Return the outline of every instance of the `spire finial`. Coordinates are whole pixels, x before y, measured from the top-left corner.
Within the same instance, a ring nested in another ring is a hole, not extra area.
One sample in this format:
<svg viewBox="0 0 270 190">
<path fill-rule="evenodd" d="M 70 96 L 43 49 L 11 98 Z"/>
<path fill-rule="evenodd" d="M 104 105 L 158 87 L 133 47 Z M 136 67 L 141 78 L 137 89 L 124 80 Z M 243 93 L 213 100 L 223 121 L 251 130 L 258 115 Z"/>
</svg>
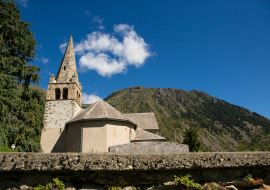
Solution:
<svg viewBox="0 0 270 190">
<path fill-rule="evenodd" d="M 71 31 L 71 33 L 70 31 L 71 35 L 72 37 L 72 33 L 75 33 Z"/>
</svg>

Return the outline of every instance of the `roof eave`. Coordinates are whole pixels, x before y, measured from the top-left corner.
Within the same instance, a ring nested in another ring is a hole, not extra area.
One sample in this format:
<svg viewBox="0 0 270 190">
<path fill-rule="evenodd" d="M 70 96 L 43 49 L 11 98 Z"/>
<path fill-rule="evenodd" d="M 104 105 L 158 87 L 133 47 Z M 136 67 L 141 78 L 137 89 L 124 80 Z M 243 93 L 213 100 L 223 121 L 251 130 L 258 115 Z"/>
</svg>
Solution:
<svg viewBox="0 0 270 190">
<path fill-rule="evenodd" d="M 135 142 L 144 141 L 166 141 L 166 139 L 144 139 L 142 140 L 131 140 L 131 142 Z"/>
<path fill-rule="evenodd" d="M 130 123 L 136 126 L 137 128 L 137 124 L 131 121 L 127 120 L 112 118 L 90 118 L 88 119 L 82 119 L 69 122 L 68 122 L 64 125 L 67 125 L 78 122 L 85 121 L 96 121 L 105 120 L 116 121 L 120 121 Z"/>
</svg>

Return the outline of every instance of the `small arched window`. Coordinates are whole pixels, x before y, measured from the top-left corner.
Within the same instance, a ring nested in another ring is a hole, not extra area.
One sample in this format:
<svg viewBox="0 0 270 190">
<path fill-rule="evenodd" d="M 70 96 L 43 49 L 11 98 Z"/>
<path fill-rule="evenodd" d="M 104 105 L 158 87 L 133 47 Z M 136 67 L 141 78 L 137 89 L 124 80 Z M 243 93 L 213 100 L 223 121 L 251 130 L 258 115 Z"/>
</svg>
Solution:
<svg viewBox="0 0 270 190">
<path fill-rule="evenodd" d="M 66 70 L 66 66 L 64 66 L 64 70 Z"/>
<path fill-rule="evenodd" d="M 55 91 L 55 99 L 60 99 L 60 97 L 61 93 L 59 88 L 56 88 Z"/>
<path fill-rule="evenodd" d="M 69 89 L 65 88 L 63 90 L 63 99 L 68 99 L 68 90 Z"/>
</svg>

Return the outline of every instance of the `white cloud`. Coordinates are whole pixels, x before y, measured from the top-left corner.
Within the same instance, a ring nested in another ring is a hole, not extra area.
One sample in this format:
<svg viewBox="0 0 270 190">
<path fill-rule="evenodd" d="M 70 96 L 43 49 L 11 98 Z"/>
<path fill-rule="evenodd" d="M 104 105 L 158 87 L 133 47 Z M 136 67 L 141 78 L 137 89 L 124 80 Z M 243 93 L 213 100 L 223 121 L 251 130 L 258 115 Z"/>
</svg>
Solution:
<svg viewBox="0 0 270 190">
<path fill-rule="evenodd" d="M 88 52 L 87 54 L 82 56 L 80 59 L 80 70 L 92 69 L 97 71 L 101 76 L 104 76 L 111 77 L 111 75 L 123 72 L 126 70 L 125 62 L 121 61 L 117 61 L 117 60 L 113 58 L 109 58 L 109 56 L 108 55 L 103 53 L 97 54 L 91 53 L 93 52 Z"/>
<path fill-rule="evenodd" d="M 66 42 L 62 44 L 60 44 L 59 48 L 62 53 L 65 53 L 66 48 L 68 43 Z"/>
<path fill-rule="evenodd" d="M 102 30 L 106 29 L 105 28 L 102 23 L 104 19 L 100 19 L 99 16 L 94 16 L 93 18 L 93 22 L 97 22 L 99 24 L 98 29 Z"/>
<path fill-rule="evenodd" d="M 27 1 L 29 0 L 15 0 L 15 1 L 24 7 L 29 7 L 27 5 Z"/>
<path fill-rule="evenodd" d="M 82 96 L 82 103 L 85 104 L 91 104 L 101 99 L 103 99 L 98 96 L 94 94 L 88 95 L 85 93 L 83 93 Z"/>
<path fill-rule="evenodd" d="M 50 62 L 48 58 L 41 57 L 41 60 L 46 66 L 48 62 Z"/>
<path fill-rule="evenodd" d="M 93 18 L 93 22 L 98 22 L 96 23 L 102 24 L 102 23 L 104 19 L 100 19 L 99 16 L 94 16 Z"/>
<path fill-rule="evenodd" d="M 120 24 L 114 26 L 114 31 L 116 34 L 120 34 L 123 39 L 122 43 L 114 36 L 110 34 L 106 34 L 98 31 L 93 32 L 87 35 L 87 39 L 84 40 L 75 46 L 75 53 L 82 55 L 79 61 L 80 70 L 92 69 L 97 71 L 99 75 L 110 77 L 114 74 L 121 73 L 127 71 L 127 66 L 134 65 L 138 68 L 143 65 L 146 59 L 151 56 L 151 52 L 148 50 L 149 45 L 145 43 L 143 38 L 137 35 L 133 27 L 126 24 Z"/>
<path fill-rule="evenodd" d="M 90 16 L 92 13 L 90 11 L 84 10 L 84 13 L 88 16 Z"/>
<path fill-rule="evenodd" d="M 98 28 L 101 30 L 105 30 L 105 27 L 102 25 L 101 24 Z"/>
</svg>

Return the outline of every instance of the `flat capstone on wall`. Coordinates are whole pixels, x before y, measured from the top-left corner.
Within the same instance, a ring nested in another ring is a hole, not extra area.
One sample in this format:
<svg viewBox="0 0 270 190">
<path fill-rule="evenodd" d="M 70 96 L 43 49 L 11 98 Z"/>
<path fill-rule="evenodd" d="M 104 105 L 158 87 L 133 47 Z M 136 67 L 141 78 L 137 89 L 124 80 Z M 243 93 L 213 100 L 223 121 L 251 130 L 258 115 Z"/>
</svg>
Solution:
<svg viewBox="0 0 270 190">
<path fill-rule="evenodd" d="M 184 144 L 175 143 L 167 142 L 133 142 L 135 143 L 130 143 L 118 145 L 113 146 L 109 147 L 109 152 L 120 153 L 188 153 L 189 151 L 189 146 Z"/>
</svg>

